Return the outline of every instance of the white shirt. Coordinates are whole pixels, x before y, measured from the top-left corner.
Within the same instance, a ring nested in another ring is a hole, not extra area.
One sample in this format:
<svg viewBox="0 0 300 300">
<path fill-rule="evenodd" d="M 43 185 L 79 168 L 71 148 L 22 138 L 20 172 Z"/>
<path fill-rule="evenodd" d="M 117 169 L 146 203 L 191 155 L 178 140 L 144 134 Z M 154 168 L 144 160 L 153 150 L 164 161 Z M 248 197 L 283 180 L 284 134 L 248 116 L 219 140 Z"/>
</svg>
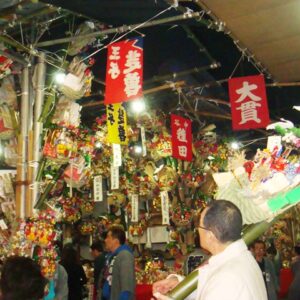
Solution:
<svg viewBox="0 0 300 300">
<path fill-rule="evenodd" d="M 213 256 L 209 259 L 208 263 L 199 269 L 198 282 L 197 290 L 185 299 L 196 300 L 267 300 L 267 295 L 262 273 L 258 265 L 252 255 L 248 250 L 246 245 L 243 240 L 239 240 L 229 245 L 223 252 Z"/>
</svg>

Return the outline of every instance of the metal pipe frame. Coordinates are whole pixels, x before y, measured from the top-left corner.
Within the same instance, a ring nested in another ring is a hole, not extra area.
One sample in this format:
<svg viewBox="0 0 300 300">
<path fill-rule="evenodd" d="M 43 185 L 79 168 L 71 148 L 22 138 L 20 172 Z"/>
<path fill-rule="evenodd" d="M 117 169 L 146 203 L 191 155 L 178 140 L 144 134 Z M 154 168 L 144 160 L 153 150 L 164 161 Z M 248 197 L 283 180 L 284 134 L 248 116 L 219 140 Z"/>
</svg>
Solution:
<svg viewBox="0 0 300 300">
<path fill-rule="evenodd" d="M 129 25 L 125 25 L 115 28 L 113 28 L 101 31 L 97 31 L 89 34 L 75 36 L 57 39 L 54 40 L 41 42 L 37 44 L 37 47 L 45 47 L 60 44 L 66 43 L 82 39 L 93 38 L 109 34 L 120 33 L 124 33 L 124 32 L 132 30 L 136 28 L 143 28 L 150 27 L 162 24 L 174 22 L 189 19 L 197 18 L 201 16 L 201 12 L 194 12 L 190 13 L 186 13 L 176 16 L 164 18 L 158 20 L 150 21 L 144 24 L 142 23 Z"/>
</svg>

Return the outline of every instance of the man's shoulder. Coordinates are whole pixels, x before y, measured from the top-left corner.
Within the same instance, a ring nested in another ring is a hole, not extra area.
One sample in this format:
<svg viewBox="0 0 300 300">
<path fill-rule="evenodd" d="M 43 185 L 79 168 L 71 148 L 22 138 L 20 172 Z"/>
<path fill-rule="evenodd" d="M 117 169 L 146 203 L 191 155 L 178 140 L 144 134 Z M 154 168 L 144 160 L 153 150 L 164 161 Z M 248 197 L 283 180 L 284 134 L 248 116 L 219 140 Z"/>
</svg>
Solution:
<svg viewBox="0 0 300 300">
<path fill-rule="evenodd" d="M 247 272 L 247 270 L 258 270 L 258 268 L 257 264 L 255 260 L 251 254 L 245 251 L 238 256 L 230 260 L 229 260 L 220 266 L 219 270 L 221 269 L 225 272 L 229 271 L 232 274 L 240 274 L 242 270 L 242 272 Z"/>
<path fill-rule="evenodd" d="M 116 256 L 116 261 L 120 262 L 121 261 L 130 261 L 134 259 L 133 257 L 133 253 L 128 249 L 124 249 L 120 251 Z"/>
<path fill-rule="evenodd" d="M 274 265 L 273 261 L 266 257 L 263 258 L 266 266 L 274 266 Z"/>
<path fill-rule="evenodd" d="M 122 249 L 117 255 L 117 257 L 132 257 L 133 255 L 133 253 L 129 250 L 131 249 Z"/>
</svg>

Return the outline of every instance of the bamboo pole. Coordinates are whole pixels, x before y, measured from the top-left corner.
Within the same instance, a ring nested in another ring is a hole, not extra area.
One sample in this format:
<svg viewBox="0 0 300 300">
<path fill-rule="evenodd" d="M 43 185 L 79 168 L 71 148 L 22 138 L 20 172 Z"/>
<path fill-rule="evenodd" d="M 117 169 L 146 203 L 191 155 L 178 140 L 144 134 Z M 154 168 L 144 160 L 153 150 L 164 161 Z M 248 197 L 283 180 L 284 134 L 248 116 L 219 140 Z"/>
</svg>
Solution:
<svg viewBox="0 0 300 300">
<path fill-rule="evenodd" d="M 22 84 L 21 82 L 22 87 L 21 108 L 21 128 L 20 133 L 18 139 L 18 146 L 19 154 L 17 173 L 17 178 L 18 178 L 17 182 L 16 205 L 18 209 L 16 213 L 18 217 L 25 218 L 25 185 L 27 162 L 26 155 L 28 132 L 28 117 L 29 109 L 28 111 L 29 97 L 28 93 L 29 91 L 29 71 L 28 67 L 25 67 L 22 72 Z"/>
<path fill-rule="evenodd" d="M 193 12 L 189 13 L 186 13 L 176 16 L 169 17 L 143 23 L 134 24 L 130 25 L 125 25 L 115 28 L 113 28 L 101 31 L 97 31 L 89 34 L 81 35 L 70 37 L 62 38 L 54 40 L 41 42 L 37 44 L 37 47 L 44 47 L 56 45 L 70 42 L 82 39 L 86 39 L 99 37 L 105 35 L 117 33 L 123 33 L 132 30 L 136 28 L 141 28 L 150 27 L 166 23 L 170 23 L 179 21 L 189 19 L 197 18 L 201 16 L 201 12 Z"/>
<path fill-rule="evenodd" d="M 32 194 L 33 172 L 33 167 L 31 163 L 29 163 L 28 166 L 27 176 L 26 187 L 25 185 L 26 191 L 26 197 L 25 216 L 28 217 L 32 217 L 33 213 L 32 208 L 32 200 L 31 202 Z M 31 130 L 29 130 L 28 135 L 28 145 L 27 160 L 28 162 L 32 162 L 33 160 L 33 131 Z"/>
<path fill-rule="evenodd" d="M 219 63 L 216 62 L 209 65 L 199 67 L 195 67 L 191 69 L 186 70 L 179 72 L 174 72 L 169 74 L 158 76 L 154 76 L 150 79 L 145 81 L 144 82 L 143 84 L 147 85 L 147 84 L 155 82 L 171 80 L 177 79 L 179 77 L 185 76 L 194 73 L 200 73 L 206 71 L 210 69 L 214 69 L 220 67 L 220 63 Z"/>
<path fill-rule="evenodd" d="M 40 153 L 41 145 L 41 136 L 43 128 L 43 123 L 39 121 L 42 111 L 44 100 L 44 94 L 45 94 L 44 90 L 45 86 L 46 70 L 45 57 L 45 53 L 41 52 L 38 60 L 37 69 L 36 83 L 35 90 L 36 96 L 34 109 L 33 138 L 33 155 L 32 159 L 33 163 L 33 190 L 31 200 L 31 204 L 33 208 L 38 198 L 38 181 L 37 176 L 41 158 L 41 151 Z"/>
<path fill-rule="evenodd" d="M 21 133 L 18 135 L 17 152 L 18 157 L 17 162 L 17 166 L 16 185 L 16 215 L 17 217 L 21 217 L 22 213 L 21 214 L 22 208 L 22 183 L 22 177 L 23 169 L 22 171 L 23 166 L 22 161 L 22 154 L 23 142 L 23 137 Z"/>
<path fill-rule="evenodd" d="M 190 86 L 191 88 L 195 87 L 194 88 L 198 87 L 199 88 L 203 87 L 204 88 L 208 88 L 217 86 L 221 86 L 221 84 L 226 83 L 228 82 L 229 78 L 225 78 L 227 79 L 215 80 L 217 81 L 211 81 L 206 83 L 200 84 L 196 86 Z M 298 81 L 294 82 L 282 82 L 266 83 L 265 86 L 268 87 L 289 87 L 300 86 L 300 82 L 296 82 Z"/>
<path fill-rule="evenodd" d="M 187 34 L 188 38 L 190 38 L 195 44 L 198 47 L 199 51 L 200 52 L 205 54 L 205 55 L 209 60 L 212 64 L 220 64 L 216 62 L 216 61 L 211 55 L 205 47 L 200 41 L 197 36 L 193 33 L 189 26 L 183 25 L 182 27 L 185 31 Z"/>
<path fill-rule="evenodd" d="M 41 209 L 44 205 L 47 198 L 53 187 L 54 187 L 58 180 L 62 175 L 64 171 L 68 164 L 64 164 L 59 168 L 57 172 L 53 178 L 51 182 L 49 182 L 44 191 L 43 194 L 41 194 L 38 200 L 35 204 L 34 208 L 37 209 Z"/>
<path fill-rule="evenodd" d="M 29 69 L 28 92 L 28 99 L 27 128 L 27 134 L 26 163 L 27 161 L 26 178 L 27 178 L 25 188 L 25 217 L 31 217 L 32 215 L 32 204 L 31 200 L 32 194 L 32 188 L 31 188 L 33 180 L 32 175 L 33 175 L 32 170 L 33 148 L 33 113 L 34 99 L 34 95 L 32 82 L 33 72 L 32 74 L 33 69 Z"/>
<path fill-rule="evenodd" d="M 230 120 L 232 119 L 231 115 L 223 114 L 214 113 L 202 111 L 194 111 L 193 113 L 197 114 L 198 115 L 209 117 L 213 117 L 214 118 Z M 188 110 L 188 112 L 193 112 L 189 110 Z"/>
</svg>

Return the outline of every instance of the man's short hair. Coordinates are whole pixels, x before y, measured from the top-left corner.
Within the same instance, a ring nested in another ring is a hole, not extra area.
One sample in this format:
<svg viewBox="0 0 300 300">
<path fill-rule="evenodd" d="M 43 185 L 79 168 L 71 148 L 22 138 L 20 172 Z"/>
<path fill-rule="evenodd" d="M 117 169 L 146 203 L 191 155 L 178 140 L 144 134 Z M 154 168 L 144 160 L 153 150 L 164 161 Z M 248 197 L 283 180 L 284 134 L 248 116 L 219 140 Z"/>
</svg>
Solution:
<svg viewBox="0 0 300 300">
<path fill-rule="evenodd" d="M 253 243 L 253 247 L 254 249 L 256 244 L 260 244 L 264 245 L 265 249 L 266 248 L 266 244 L 263 240 L 257 239 L 259 240 L 255 240 Z"/>
<path fill-rule="evenodd" d="M 91 250 L 97 250 L 99 252 L 103 252 L 103 246 L 101 241 L 97 241 L 93 242 L 91 246 L 90 245 Z"/>
<path fill-rule="evenodd" d="M 35 262 L 31 259 L 27 257 L 16 256 L 12 256 L 7 259 L 4 264 L 2 270 L 0 283 L 2 295 L 2 300 L 22 299 L 23 300 L 34 300 L 43 299 L 44 295 L 45 288 L 47 281 L 44 277 L 41 272 L 40 266 Z"/>
<path fill-rule="evenodd" d="M 207 206 L 207 210 L 203 220 L 203 224 L 205 227 L 213 232 L 215 236 L 221 243 L 225 243 L 231 241 L 235 241 L 241 238 L 242 226 L 242 216 L 240 211 L 238 207 L 232 203 L 226 200 L 214 200 Z"/>
<path fill-rule="evenodd" d="M 122 225 L 112 225 L 108 230 L 108 232 L 111 232 L 111 236 L 119 240 L 120 244 L 123 245 L 125 243 L 126 239 L 126 235 L 124 229 Z"/>
</svg>

